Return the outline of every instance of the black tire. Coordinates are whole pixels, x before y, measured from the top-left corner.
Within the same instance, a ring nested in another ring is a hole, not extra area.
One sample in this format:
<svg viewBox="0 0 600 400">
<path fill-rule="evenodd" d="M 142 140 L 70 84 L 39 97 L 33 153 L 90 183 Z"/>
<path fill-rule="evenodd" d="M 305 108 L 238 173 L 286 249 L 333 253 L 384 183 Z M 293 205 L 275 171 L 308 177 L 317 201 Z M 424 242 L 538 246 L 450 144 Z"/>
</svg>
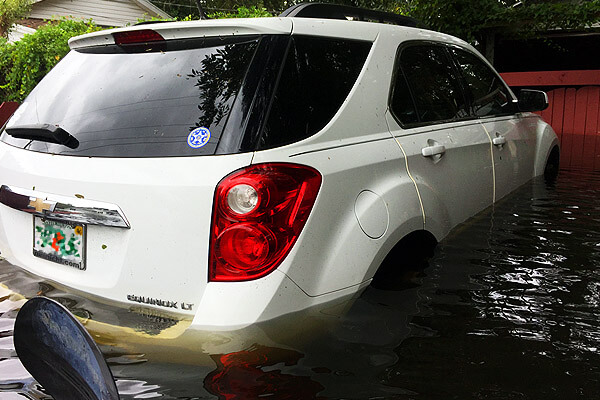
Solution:
<svg viewBox="0 0 600 400">
<path fill-rule="evenodd" d="M 555 146 L 552 150 L 549 156 L 545 167 L 544 174 L 545 181 L 548 183 L 553 183 L 556 181 L 559 171 L 559 164 L 560 156 L 559 152 L 558 147 Z"/>
<path fill-rule="evenodd" d="M 422 275 L 423 271 L 429 266 L 429 260 L 433 255 L 437 243 L 434 237 L 429 232 L 423 231 L 416 231 L 403 238 L 392 250 L 387 256 L 372 279 L 371 286 L 377 289 L 386 290 L 401 290 L 415 286 L 414 279 Z"/>
</svg>

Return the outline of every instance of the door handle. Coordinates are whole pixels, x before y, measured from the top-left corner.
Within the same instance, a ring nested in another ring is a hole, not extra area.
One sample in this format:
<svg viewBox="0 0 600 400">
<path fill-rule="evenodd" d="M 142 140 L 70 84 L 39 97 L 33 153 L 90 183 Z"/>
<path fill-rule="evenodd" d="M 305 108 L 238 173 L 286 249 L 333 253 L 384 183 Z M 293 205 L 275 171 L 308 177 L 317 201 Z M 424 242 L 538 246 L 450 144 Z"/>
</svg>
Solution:
<svg viewBox="0 0 600 400">
<path fill-rule="evenodd" d="M 506 142 L 506 138 L 502 136 L 498 136 L 494 138 L 493 139 L 492 141 L 495 146 L 501 146 L 505 144 Z"/>
<path fill-rule="evenodd" d="M 423 148 L 422 149 L 422 155 L 425 157 L 432 157 L 437 155 L 441 155 L 445 153 L 446 149 L 444 145 L 432 145 L 434 146 L 430 146 Z"/>
</svg>

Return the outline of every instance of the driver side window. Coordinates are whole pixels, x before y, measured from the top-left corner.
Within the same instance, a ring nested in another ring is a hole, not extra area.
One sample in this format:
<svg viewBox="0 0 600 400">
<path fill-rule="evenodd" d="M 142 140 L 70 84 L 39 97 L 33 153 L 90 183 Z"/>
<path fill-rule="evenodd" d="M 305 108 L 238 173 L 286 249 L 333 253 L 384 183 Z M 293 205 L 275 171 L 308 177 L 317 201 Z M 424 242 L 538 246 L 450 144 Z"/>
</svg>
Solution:
<svg viewBox="0 0 600 400">
<path fill-rule="evenodd" d="M 481 117 L 512 113 L 513 108 L 511 103 L 512 97 L 503 83 L 494 71 L 486 64 L 475 55 L 467 51 L 455 48 L 450 49 L 470 90 L 472 111 L 476 116 Z"/>
<path fill-rule="evenodd" d="M 428 124 L 461 120 L 468 117 L 468 105 L 461 86 L 460 79 L 444 47 L 430 44 L 420 44 L 409 46 L 401 50 L 396 72 L 396 77 L 391 102 L 391 110 L 403 125 Z"/>
</svg>

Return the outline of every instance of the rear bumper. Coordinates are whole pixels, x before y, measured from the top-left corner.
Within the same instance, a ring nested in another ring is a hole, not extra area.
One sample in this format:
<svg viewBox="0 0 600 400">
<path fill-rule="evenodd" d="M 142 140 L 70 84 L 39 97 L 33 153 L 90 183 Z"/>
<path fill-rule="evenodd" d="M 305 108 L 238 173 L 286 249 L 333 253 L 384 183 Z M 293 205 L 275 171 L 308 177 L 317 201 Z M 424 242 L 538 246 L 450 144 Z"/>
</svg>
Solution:
<svg viewBox="0 0 600 400">
<path fill-rule="evenodd" d="M 86 319 L 86 327 L 100 333 L 110 333 L 116 330 L 122 335 L 130 335 L 142 337 L 174 339 L 189 330 L 217 332 L 235 331 L 257 324 L 272 321 L 289 314 L 299 312 L 319 312 L 320 308 L 330 306 L 331 302 L 345 302 L 364 288 L 368 283 L 315 297 L 309 296 L 303 291 L 285 274 L 277 270 L 259 280 L 244 282 L 214 282 L 207 285 L 198 305 L 193 303 L 193 312 L 176 312 L 167 304 L 161 304 L 146 297 L 133 294 L 124 301 L 97 296 L 54 280 L 52 276 L 43 276 L 28 269 L 14 264 L 0 257 L 0 272 L 4 278 L 1 283 L 26 298 L 38 295 L 66 298 L 75 314 Z M 172 301 L 162 299 L 155 300 Z"/>
<path fill-rule="evenodd" d="M 224 176 L 251 163 L 251 153 L 213 157 L 193 157 L 154 159 L 118 159 L 54 156 L 18 149 L 0 142 L 0 184 L 28 190 L 29 205 L 19 208 L 0 203 L 0 253 L 10 264 L 71 293 L 125 310 L 142 310 L 143 314 L 172 316 L 176 320 L 187 320 L 191 329 L 211 331 L 231 331 L 337 300 L 341 301 L 354 295 L 367 285 L 368 281 L 357 284 L 364 275 L 358 272 L 348 279 L 312 291 L 303 279 L 322 281 L 320 271 L 326 271 L 332 261 L 322 257 L 323 252 L 314 251 L 314 245 L 303 247 L 303 238 L 312 238 L 305 231 L 278 269 L 259 279 L 242 282 L 208 282 L 208 245 L 215 187 Z M 86 229 L 86 268 L 82 270 L 34 256 L 34 227 L 31 202 L 48 202 L 46 194 L 57 201 L 72 204 L 82 199 L 118 206 L 131 228 L 89 224 Z M 335 262 L 339 268 L 347 269 L 343 258 Z M 113 324 L 119 326 L 124 323 L 117 319 Z M 331 272 L 324 278 L 335 277 L 335 273 Z M 108 313 L 106 320 L 115 320 Z"/>
</svg>

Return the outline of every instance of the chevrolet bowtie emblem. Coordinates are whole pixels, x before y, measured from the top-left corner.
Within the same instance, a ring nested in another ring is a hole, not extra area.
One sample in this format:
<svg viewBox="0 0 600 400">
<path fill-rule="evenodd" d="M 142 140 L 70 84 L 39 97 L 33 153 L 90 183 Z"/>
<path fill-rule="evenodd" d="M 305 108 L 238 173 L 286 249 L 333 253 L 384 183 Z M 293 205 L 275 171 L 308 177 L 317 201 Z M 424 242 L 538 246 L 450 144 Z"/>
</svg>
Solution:
<svg viewBox="0 0 600 400">
<path fill-rule="evenodd" d="M 39 213 L 43 213 L 44 211 L 45 210 L 52 211 L 53 206 L 54 205 L 50 203 L 46 203 L 43 199 L 39 198 L 34 198 L 36 199 L 32 201 L 30 197 L 29 207 L 31 207 L 35 208 L 35 211 Z"/>
</svg>

